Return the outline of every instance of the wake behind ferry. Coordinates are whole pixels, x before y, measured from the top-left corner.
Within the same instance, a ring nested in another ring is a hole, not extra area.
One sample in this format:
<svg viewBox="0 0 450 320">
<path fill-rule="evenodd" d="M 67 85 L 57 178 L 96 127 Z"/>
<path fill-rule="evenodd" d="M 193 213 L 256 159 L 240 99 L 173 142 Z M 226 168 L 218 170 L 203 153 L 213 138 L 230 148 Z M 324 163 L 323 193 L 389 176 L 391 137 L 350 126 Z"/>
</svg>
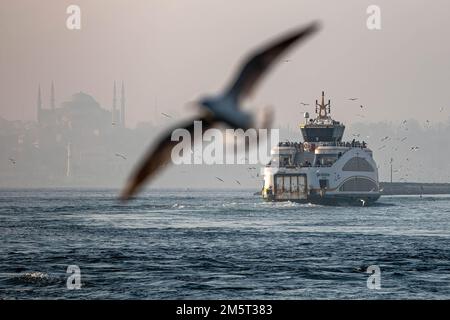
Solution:
<svg viewBox="0 0 450 320">
<path fill-rule="evenodd" d="M 304 142 L 281 142 L 271 150 L 271 161 L 264 167 L 264 186 L 262 192 L 263 198 L 268 201 L 287 201 L 333 205 L 355 205 L 364 206 L 372 204 L 380 198 L 380 192 L 377 166 L 373 158 L 373 153 L 364 142 L 355 141 L 347 142 L 342 141 L 345 128 L 343 124 L 331 118 L 331 102 L 325 103 L 325 95 L 323 91 L 320 104 L 316 99 L 316 119 L 310 119 L 308 113 L 304 113 L 305 121 L 300 127 Z"/>
</svg>

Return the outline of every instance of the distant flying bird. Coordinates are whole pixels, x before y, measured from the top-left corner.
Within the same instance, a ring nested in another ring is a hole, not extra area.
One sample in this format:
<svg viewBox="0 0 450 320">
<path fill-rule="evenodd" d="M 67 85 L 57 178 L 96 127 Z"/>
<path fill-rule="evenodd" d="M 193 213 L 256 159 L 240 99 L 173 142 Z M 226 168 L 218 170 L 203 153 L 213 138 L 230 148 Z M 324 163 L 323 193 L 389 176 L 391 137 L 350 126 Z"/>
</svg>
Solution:
<svg viewBox="0 0 450 320">
<path fill-rule="evenodd" d="M 162 115 L 168 118 L 173 118 L 171 116 L 165 113 L 161 113 Z"/>
<path fill-rule="evenodd" d="M 241 183 L 237 180 L 235 180 L 237 184 L 241 185 Z"/>
<path fill-rule="evenodd" d="M 405 141 L 407 138 L 408 137 L 405 137 L 401 139 L 401 142 Z"/>
<path fill-rule="evenodd" d="M 354 101 L 358 100 L 358 98 L 350 98 L 347 100 Z"/>
<path fill-rule="evenodd" d="M 360 105 L 360 108 L 363 109 L 365 107 L 362 105 Z"/>
<path fill-rule="evenodd" d="M 224 182 L 224 180 L 218 177 L 215 177 L 216 179 L 222 182 Z"/>
<path fill-rule="evenodd" d="M 12 158 L 9 158 L 9 160 L 14 166 L 16 164 L 16 160 Z"/>
<path fill-rule="evenodd" d="M 119 153 L 115 153 L 115 156 L 119 157 L 125 160 L 127 160 L 127 158 L 123 155 Z"/>
<path fill-rule="evenodd" d="M 419 150 L 419 147 L 418 146 L 414 146 L 410 148 L 412 149 L 410 150 L 414 151 Z"/>
<path fill-rule="evenodd" d="M 155 147 L 149 151 L 129 180 L 121 195 L 122 200 L 126 200 L 136 193 L 145 181 L 152 176 L 165 164 L 169 163 L 172 149 L 179 142 L 171 140 L 172 131 L 182 128 L 190 132 L 192 137 L 194 130 L 194 121 L 202 121 L 202 132 L 223 123 L 234 129 L 240 128 L 245 130 L 254 127 L 254 116 L 239 109 L 243 100 L 248 98 L 266 73 L 287 49 L 291 47 L 294 43 L 303 41 L 320 29 L 318 23 L 314 22 L 307 26 L 296 30 L 276 39 L 267 46 L 252 53 L 242 65 L 235 77 L 226 90 L 218 95 L 204 98 L 198 102 L 202 108 L 202 114 L 184 123 L 179 124 L 170 129 L 158 139 Z M 263 122 L 262 128 L 267 128 L 272 118 L 270 114 L 266 113 Z"/>
<path fill-rule="evenodd" d="M 300 102 L 301 105 L 305 106 L 309 106 L 309 104 L 308 103 Z"/>
</svg>

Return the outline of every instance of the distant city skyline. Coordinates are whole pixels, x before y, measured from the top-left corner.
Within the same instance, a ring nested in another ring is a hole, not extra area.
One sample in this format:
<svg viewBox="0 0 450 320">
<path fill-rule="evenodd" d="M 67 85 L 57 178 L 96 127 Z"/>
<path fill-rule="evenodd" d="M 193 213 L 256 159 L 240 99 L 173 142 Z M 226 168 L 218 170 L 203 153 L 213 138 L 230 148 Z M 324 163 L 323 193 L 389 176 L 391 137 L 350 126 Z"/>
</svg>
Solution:
<svg viewBox="0 0 450 320">
<path fill-rule="evenodd" d="M 126 108 L 125 87 L 123 80 L 121 83 L 120 98 L 120 110 L 116 100 L 118 96 L 117 91 L 116 82 L 114 80 L 111 95 L 111 99 L 112 101 L 111 106 L 102 106 L 102 108 L 111 112 L 111 125 L 115 126 L 126 127 L 126 121 L 125 112 Z M 42 113 L 50 113 L 55 112 L 56 109 L 61 107 L 67 100 L 57 102 L 55 96 L 55 88 L 54 83 L 52 80 L 50 91 L 50 97 L 47 105 L 45 101 L 42 94 L 43 90 L 41 84 L 38 85 L 38 91 L 36 103 L 36 122 L 41 124 L 42 118 Z M 77 92 L 81 93 L 88 94 L 81 91 Z M 73 93 L 72 97 L 77 94 L 77 93 Z"/>
<path fill-rule="evenodd" d="M 272 104 L 276 110 L 276 123 L 293 126 L 301 120 L 301 111 L 311 107 L 299 105 L 303 101 L 311 104 L 323 89 L 334 100 L 336 117 L 347 123 L 382 121 L 388 119 L 400 121 L 407 117 L 422 121 L 447 121 L 450 114 L 450 92 L 445 88 L 449 80 L 450 60 L 450 45 L 445 41 L 450 24 L 446 13 L 450 11 L 450 2 L 443 0 L 425 2 L 421 0 L 396 2 L 381 0 L 375 2 L 381 9 L 382 30 L 371 31 L 366 28 L 367 8 L 373 2 L 356 0 L 336 1 L 290 1 L 232 0 L 225 3 L 217 0 L 166 1 L 160 0 L 77 1 L 82 13 L 82 28 L 73 32 L 65 26 L 66 10 L 72 1 L 21 1 L 5 0 L 0 3 L 0 37 L 3 49 L 0 53 L 0 117 L 10 120 L 34 120 L 35 114 L 36 87 L 40 82 L 43 86 L 55 81 L 58 101 L 79 90 L 95 96 L 102 106 L 111 106 L 111 81 L 122 79 L 127 85 L 127 123 L 131 128 L 141 121 L 156 121 L 163 125 L 168 119 L 155 113 L 155 109 L 180 118 L 190 114 L 186 104 L 205 94 L 216 92 L 223 87 L 244 53 L 263 41 L 294 27 L 319 18 L 323 23 L 323 29 L 318 36 L 292 51 L 275 67 L 253 99 L 246 103 L 253 108 Z M 358 101 L 348 101 L 349 97 L 358 97 Z"/>
<path fill-rule="evenodd" d="M 162 129 L 198 112 L 191 104 L 206 94 L 216 93 L 226 85 L 244 55 L 261 43 L 292 28 L 317 20 L 322 21 L 322 30 L 314 37 L 284 56 L 261 84 L 254 97 L 244 104 L 251 110 L 272 106 L 275 112 L 274 128 L 281 128 L 282 138 L 301 139 L 299 127 L 305 111 L 314 114 L 314 102 L 323 90 L 332 101 L 332 117 L 346 125 L 345 139 L 350 140 L 357 135 L 368 142 L 380 167 L 380 180 L 389 181 L 389 159 L 394 157 L 394 180 L 449 182 L 447 161 L 450 156 L 446 146 L 450 144 L 450 91 L 447 86 L 450 80 L 450 43 L 444 40 L 450 27 L 450 2 L 445 0 L 426 1 L 350 0 L 341 1 L 287 0 L 229 0 L 150 0 L 78 0 L 77 5 L 81 8 L 82 22 L 80 31 L 66 28 L 66 9 L 73 1 L 21 1 L 5 0 L 0 2 L 0 39 L 3 47 L 0 53 L 0 141 L 3 157 L 0 161 L 0 180 L 3 185 L 66 185 L 68 143 L 70 143 L 70 175 L 82 186 L 103 185 L 120 187 L 136 163 Z M 170 186 L 237 187 L 233 179 L 216 180 L 214 176 L 242 177 L 242 186 L 259 189 L 261 182 L 248 174 L 244 166 L 196 166 L 188 168 L 171 167 L 149 186 Z M 369 30 L 366 25 L 368 5 L 380 6 L 382 23 L 380 30 Z M 42 119 L 50 126 L 37 126 L 37 104 L 42 106 Z M 76 106 L 89 105 L 87 114 Z"/>
</svg>

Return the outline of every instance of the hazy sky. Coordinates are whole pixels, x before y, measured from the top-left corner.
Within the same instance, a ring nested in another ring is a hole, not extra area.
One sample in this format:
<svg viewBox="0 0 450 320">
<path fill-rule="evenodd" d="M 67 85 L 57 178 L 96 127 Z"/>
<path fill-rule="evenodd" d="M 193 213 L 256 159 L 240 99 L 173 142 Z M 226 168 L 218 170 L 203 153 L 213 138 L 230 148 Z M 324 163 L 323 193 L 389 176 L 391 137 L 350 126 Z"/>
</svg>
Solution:
<svg viewBox="0 0 450 320">
<path fill-rule="evenodd" d="M 127 93 L 127 115 L 130 126 L 139 121 L 168 121 L 154 110 L 157 103 L 158 111 L 182 116 L 186 109 L 185 103 L 205 93 L 214 93 L 226 83 L 241 57 L 251 49 L 285 30 L 317 19 L 323 22 L 323 30 L 304 45 L 294 48 L 286 57 L 291 62 L 279 64 L 262 84 L 249 104 L 255 106 L 274 105 L 278 122 L 294 126 L 301 120 L 299 101 L 313 102 L 324 88 L 333 102 L 335 118 L 347 122 L 413 119 L 447 120 L 450 113 L 450 43 L 447 38 L 450 27 L 450 2 L 446 0 L 421 1 L 417 0 L 344 0 L 310 0 L 106 0 L 1 0 L 0 5 L 0 116 L 9 119 L 34 119 L 38 83 L 42 84 L 44 102 L 48 104 L 51 80 L 55 82 L 57 103 L 67 100 L 73 92 L 82 91 L 90 93 L 105 107 L 111 107 L 113 80 L 124 80 Z M 71 4 L 80 5 L 82 12 L 82 30 L 74 31 L 66 29 L 66 7 Z M 367 7 L 373 3 L 381 7 L 382 27 L 381 31 L 371 31 L 366 28 Z M 355 96 L 361 99 L 354 104 L 346 99 Z M 361 102 L 366 107 L 362 112 L 359 107 Z"/>
</svg>

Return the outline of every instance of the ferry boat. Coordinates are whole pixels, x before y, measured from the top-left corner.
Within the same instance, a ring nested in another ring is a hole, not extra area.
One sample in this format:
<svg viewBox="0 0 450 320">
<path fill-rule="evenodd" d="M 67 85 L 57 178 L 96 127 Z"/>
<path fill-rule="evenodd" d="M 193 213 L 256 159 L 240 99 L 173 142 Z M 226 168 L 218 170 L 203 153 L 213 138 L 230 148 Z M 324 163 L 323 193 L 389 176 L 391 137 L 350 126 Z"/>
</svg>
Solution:
<svg viewBox="0 0 450 320">
<path fill-rule="evenodd" d="M 331 118 L 331 105 L 330 100 L 325 104 L 325 95 L 323 91 L 320 104 L 316 99 L 316 119 L 309 118 L 309 113 L 304 113 L 305 121 L 300 127 L 304 142 L 281 142 L 271 150 L 271 160 L 264 168 L 264 186 L 262 192 L 263 199 L 270 201 L 287 201 L 331 205 L 351 205 L 366 206 L 372 204 L 380 198 L 380 192 L 377 166 L 372 152 L 364 141 L 356 141 L 342 142 L 345 128 L 344 124 Z"/>
</svg>

